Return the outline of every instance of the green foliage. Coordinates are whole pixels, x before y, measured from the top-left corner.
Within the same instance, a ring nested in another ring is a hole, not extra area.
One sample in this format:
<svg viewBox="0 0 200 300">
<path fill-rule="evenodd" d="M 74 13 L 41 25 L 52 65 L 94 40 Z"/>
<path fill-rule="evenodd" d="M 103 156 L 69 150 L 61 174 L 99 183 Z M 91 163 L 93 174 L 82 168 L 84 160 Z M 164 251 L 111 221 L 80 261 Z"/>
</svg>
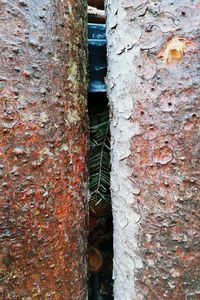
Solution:
<svg viewBox="0 0 200 300">
<path fill-rule="evenodd" d="M 104 110 L 106 111 L 99 112 L 91 116 L 90 120 L 91 124 L 90 129 L 90 150 L 89 167 L 90 179 L 89 183 L 91 196 L 91 199 L 96 199 L 97 202 L 104 201 L 110 201 L 110 143 L 109 120 L 109 114 L 108 110 Z"/>
</svg>

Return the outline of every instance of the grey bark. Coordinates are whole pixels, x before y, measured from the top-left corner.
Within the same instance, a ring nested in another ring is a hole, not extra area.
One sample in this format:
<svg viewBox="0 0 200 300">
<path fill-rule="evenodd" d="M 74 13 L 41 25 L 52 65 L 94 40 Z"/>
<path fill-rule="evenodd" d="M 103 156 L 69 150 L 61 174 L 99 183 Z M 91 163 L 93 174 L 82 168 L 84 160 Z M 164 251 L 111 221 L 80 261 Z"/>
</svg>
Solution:
<svg viewBox="0 0 200 300">
<path fill-rule="evenodd" d="M 199 131 L 199 102 L 198 98 L 199 82 L 198 52 L 199 48 L 198 38 L 199 22 L 199 1 L 156 1 L 107 0 L 108 77 L 107 81 L 111 115 L 111 133 L 112 163 L 111 182 L 114 225 L 114 294 L 115 300 L 165 299 L 199 299 L 200 295 L 199 274 L 200 267 L 199 262 L 199 196 L 200 174 L 198 159 Z"/>
</svg>

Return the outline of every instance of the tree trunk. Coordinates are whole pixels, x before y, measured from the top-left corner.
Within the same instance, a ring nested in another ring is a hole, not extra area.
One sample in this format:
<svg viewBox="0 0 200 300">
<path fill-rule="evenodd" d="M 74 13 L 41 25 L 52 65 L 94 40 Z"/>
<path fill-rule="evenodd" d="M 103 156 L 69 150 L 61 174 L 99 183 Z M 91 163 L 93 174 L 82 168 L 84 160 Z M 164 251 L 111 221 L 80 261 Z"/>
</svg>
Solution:
<svg viewBox="0 0 200 300">
<path fill-rule="evenodd" d="M 200 244 L 199 193 L 200 177 L 198 145 L 199 141 L 199 103 L 198 99 L 199 83 L 199 66 L 198 55 L 199 45 L 197 40 L 200 20 L 199 11 L 200 1 L 151 1 L 107 0 L 108 71 L 108 94 L 111 108 L 112 162 L 112 170 L 111 177 L 114 226 L 114 295 L 116 300 L 162 299 L 179 300 L 200 298 Z"/>
<path fill-rule="evenodd" d="M 45 0 L 36 1 L 28 0 L 5 0 L 0 2 L 0 93 L 1 97 L 0 108 L 0 131 L 1 135 L 0 146 L 0 231 L 1 246 L 0 255 L 0 298 L 5 300 L 12 299 L 78 299 L 86 299 L 86 221 L 87 217 L 86 200 L 86 165 L 85 161 L 87 149 L 86 110 L 86 92 L 87 88 L 86 73 L 86 26 L 87 6 L 85 1 L 71 0 L 65 1 Z"/>
</svg>

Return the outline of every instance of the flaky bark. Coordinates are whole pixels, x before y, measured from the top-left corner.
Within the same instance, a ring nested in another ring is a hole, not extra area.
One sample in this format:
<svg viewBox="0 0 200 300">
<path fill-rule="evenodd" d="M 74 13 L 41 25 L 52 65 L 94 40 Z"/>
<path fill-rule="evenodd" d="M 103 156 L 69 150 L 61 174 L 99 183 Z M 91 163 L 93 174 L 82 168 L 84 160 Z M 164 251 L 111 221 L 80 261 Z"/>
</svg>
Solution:
<svg viewBox="0 0 200 300">
<path fill-rule="evenodd" d="M 111 107 L 112 163 L 112 172 L 111 176 L 114 225 L 114 294 L 116 300 L 135 300 L 144 299 L 153 300 L 162 299 L 179 300 L 200 298 L 200 251 L 200 233 L 199 194 L 200 176 L 198 147 L 199 143 L 199 68 L 198 54 L 199 48 L 198 39 L 200 1 L 151 1 L 107 0 L 108 48 L 108 94 Z"/>
<path fill-rule="evenodd" d="M 1 243 L 0 252 L 0 299 L 49 299 L 78 300 L 86 298 L 86 248 L 85 161 L 87 146 L 86 123 L 86 44 L 85 33 L 87 9 L 86 2 L 77 0 L 36 0 L 5 0 L 0 3 L 0 155 L 0 239 Z"/>
</svg>

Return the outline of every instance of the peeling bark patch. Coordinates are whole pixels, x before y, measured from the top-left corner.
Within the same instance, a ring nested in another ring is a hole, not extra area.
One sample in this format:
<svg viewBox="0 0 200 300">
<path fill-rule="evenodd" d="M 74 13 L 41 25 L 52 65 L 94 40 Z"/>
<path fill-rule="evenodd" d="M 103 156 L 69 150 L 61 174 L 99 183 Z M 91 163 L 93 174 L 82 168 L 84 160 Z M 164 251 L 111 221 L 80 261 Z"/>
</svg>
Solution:
<svg viewBox="0 0 200 300">
<path fill-rule="evenodd" d="M 191 50 L 191 46 L 193 45 L 192 41 L 191 41 L 187 39 L 176 36 L 169 40 L 160 53 L 159 52 L 158 58 L 160 58 L 166 63 L 171 64 L 175 64 L 179 63 L 182 59 L 185 53 Z"/>
<path fill-rule="evenodd" d="M 173 157 L 172 156 L 172 152 L 170 148 L 166 146 L 163 147 L 158 149 L 157 149 L 154 151 L 153 158 L 156 163 L 159 163 L 163 165 L 166 164 L 171 161 Z"/>
</svg>

